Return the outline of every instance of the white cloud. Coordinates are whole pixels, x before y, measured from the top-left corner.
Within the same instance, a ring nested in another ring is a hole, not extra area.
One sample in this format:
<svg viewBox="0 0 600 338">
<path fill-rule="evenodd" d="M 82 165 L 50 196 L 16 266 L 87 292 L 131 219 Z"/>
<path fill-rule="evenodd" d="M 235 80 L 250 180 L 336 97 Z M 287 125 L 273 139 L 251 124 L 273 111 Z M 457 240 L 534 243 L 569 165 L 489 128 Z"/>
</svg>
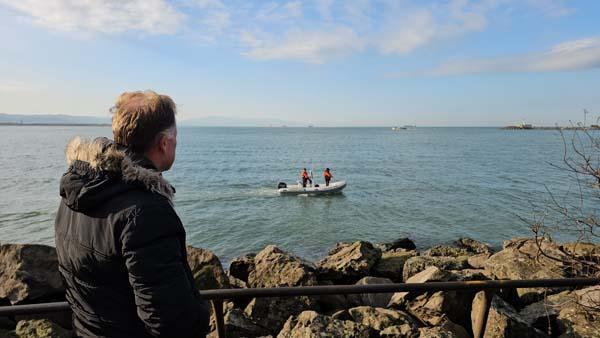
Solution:
<svg viewBox="0 0 600 338">
<path fill-rule="evenodd" d="M 171 5 L 163 0 L 130 0 L 126 1 L 116 0 L 23 0 L 16 1 L 5 0 L 0 0 L 0 4 L 10 7 L 17 11 L 30 16 L 34 23 L 52 30 L 79 33 L 85 32 L 120 33 L 133 30 L 154 34 L 165 34 L 177 32 L 184 19 L 184 15 L 180 13 Z"/>
<path fill-rule="evenodd" d="M 243 37 L 243 42 L 244 40 L 251 49 L 243 54 L 255 60 L 266 60 L 287 59 L 298 60 L 310 63 L 323 63 L 331 58 L 345 55 L 362 49 L 365 45 L 352 29 L 345 27 L 337 27 L 332 29 L 319 31 L 310 31 L 294 30 L 290 31 L 282 38 L 278 40 L 257 37 L 247 32 Z"/>
<path fill-rule="evenodd" d="M 8 93 L 23 92 L 30 91 L 33 89 L 30 87 L 22 82 L 7 82 L 3 83 L 0 83 L 0 93 L 3 92 Z"/>
<path fill-rule="evenodd" d="M 453 0 L 446 3 L 433 5 L 428 7 L 419 7 L 410 9 L 404 8 L 399 8 L 395 11 L 400 13 L 395 20 L 391 20 L 376 43 L 380 51 L 385 54 L 406 54 L 418 48 L 438 41 L 455 38 L 465 34 L 484 30 L 488 24 L 487 16 L 489 11 L 497 7 L 504 0 L 489 0 L 478 3 L 471 3 L 466 0 Z"/>
<path fill-rule="evenodd" d="M 502 58 L 470 60 L 447 63 L 429 71 L 413 73 L 403 73 L 387 74 L 392 77 L 398 77 L 420 75 L 440 76 L 485 73 L 522 72 L 546 72 L 567 71 L 585 69 L 600 68 L 600 37 L 592 37 L 570 41 L 556 45 L 548 51 L 543 53 L 520 55 Z"/>
</svg>

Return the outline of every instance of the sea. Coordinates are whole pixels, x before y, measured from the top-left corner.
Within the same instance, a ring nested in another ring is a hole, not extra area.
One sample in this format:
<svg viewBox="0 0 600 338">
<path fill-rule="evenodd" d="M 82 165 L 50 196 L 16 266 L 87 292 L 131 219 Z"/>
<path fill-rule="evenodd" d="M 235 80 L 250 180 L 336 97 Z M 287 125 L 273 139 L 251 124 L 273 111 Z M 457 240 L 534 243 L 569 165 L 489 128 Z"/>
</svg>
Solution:
<svg viewBox="0 0 600 338">
<path fill-rule="evenodd" d="M 577 183 L 569 173 L 554 166 L 562 164 L 564 147 L 560 133 L 555 130 L 505 130 L 498 128 L 418 128 L 396 131 L 386 128 L 320 128 L 179 127 L 176 164 L 164 175 L 176 189 L 175 207 L 185 226 L 188 244 L 213 250 L 225 265 L 235 256 L 258 251 L 271 243 L 295 255 L 314 261 L 324 256 L 338 242 L 364 240 L 376 243 L 409 236 L 421 249 L 467 236 L 497 247 L 506 239 L 532 235 L 528 222 L 539 218 L 544 206 L 577 190 Z M 111 136 L 110 126 L 0 126 L 0 243 L 29 243 L 54 244 L 54 217 L 59 204 L 59 179 L 67 168 L 64 155 L 65 144 L 74 136 L 88 137 Z M 322 173 L 326 167 L 330 168 L 335 180 L 344 180 L 348 184 L 342 194 L 323 196 L 280 196 L 277 192 L 277 183 L 297 184 L 299 173 L 305 167 L 313 172 L 315 182 L 323 184 Z"/>
</svg>

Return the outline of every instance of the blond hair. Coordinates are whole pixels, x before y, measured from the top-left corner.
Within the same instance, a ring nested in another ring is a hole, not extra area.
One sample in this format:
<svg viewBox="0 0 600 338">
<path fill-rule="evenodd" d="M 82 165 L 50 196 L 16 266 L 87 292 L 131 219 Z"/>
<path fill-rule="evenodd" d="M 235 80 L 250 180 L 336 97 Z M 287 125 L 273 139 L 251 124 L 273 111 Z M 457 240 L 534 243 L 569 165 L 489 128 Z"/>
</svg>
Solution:
<svg viewBox="0 0 600 338">
<path fill-rule="evenodd" d="M 175 122 L 176 106 L 173 100 L 167 95 L 162 95 L 150 90 L 143 91 L 125 92 L 119 96 L 115 105 L 111 110 L 113 114 L 112 119 L 112 126 L 114 141 L 129 148 L 134 151 L 142 152 L 148 149 L 155 141 L 157 136 L 162 132 L 175 126 Z"/>
</svg>

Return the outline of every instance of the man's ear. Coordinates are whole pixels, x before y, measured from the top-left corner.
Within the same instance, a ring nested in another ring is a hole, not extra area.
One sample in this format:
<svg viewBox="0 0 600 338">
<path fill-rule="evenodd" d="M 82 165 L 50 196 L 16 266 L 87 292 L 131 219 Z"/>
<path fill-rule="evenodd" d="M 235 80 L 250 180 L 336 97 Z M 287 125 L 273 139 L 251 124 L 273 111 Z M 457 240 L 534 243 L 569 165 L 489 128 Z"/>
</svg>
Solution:
<svg viewBox="0 0 600 338">
<path fill-rule="evenodd" d="M 161 152 L 166 153 L 166 152 L 168 148 L 168 140 L 166 135 L 162 133 L 161 133 L 158 144 Z"/>
</svg>

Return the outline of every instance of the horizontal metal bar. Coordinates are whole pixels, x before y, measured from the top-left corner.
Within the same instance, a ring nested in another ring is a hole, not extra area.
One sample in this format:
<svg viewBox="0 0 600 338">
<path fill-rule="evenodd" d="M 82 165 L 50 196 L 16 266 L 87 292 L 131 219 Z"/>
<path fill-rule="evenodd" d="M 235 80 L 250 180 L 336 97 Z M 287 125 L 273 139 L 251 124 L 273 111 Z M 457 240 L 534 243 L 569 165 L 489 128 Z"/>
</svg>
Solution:
<svg viewBox="0 0 600 338">
<path fill-rule="evenodd" d="M 7 316 L 24 315 L 42 313 L 48 313 L 57 312 L 70 311 L 69 303 L 65 302 L 51 302 L 53 303 L 48 303 L 28 304 L 24 305 L 2 306 L 0 308 L 0 317 Z"/>
<path fill-rule="evenodd" d="M 568 278 L 564 279 L 511 280 L 454 281 L 450 282 L 408 283 L 359 285 L 341 285 L 319 286 L 286 287 L 266 288 L 201 290 L 200 292 L 203 298 L 208 300 L 265 297 L 284 297 L 343 294 L 383 293 L 404 292 L 423 292 L 453 290 L 476 290 L 510 288 L 559 287 L 570 287 L 596 285 L 600 284 L 600 278 Z M 0 316 L 6 316 L 66 311 L 70 310 L 67 302 L 50 303 L 4 306 L 0 308 Z"/>
<path fill-rule="evenodd" d="M 340 285 L 318 286 L 290 287 L 264 288 L 238 289 L 227 289 L 209 290 L 199 291 L 204 299 L 233 299 L 238 298 L 303 296 L 316 295 L 345 294 L 380 293 L 405 292 L 418 292 L 452 290 L 479 290 L 488 289 L 511 288 L 554 287 L 583 286 L 600 284 L 600 278 L 569 278 L 565 279 L 512 280 L 455 281 L 449 282 L 407 283 L 361 285 Z"/>
</svg>

